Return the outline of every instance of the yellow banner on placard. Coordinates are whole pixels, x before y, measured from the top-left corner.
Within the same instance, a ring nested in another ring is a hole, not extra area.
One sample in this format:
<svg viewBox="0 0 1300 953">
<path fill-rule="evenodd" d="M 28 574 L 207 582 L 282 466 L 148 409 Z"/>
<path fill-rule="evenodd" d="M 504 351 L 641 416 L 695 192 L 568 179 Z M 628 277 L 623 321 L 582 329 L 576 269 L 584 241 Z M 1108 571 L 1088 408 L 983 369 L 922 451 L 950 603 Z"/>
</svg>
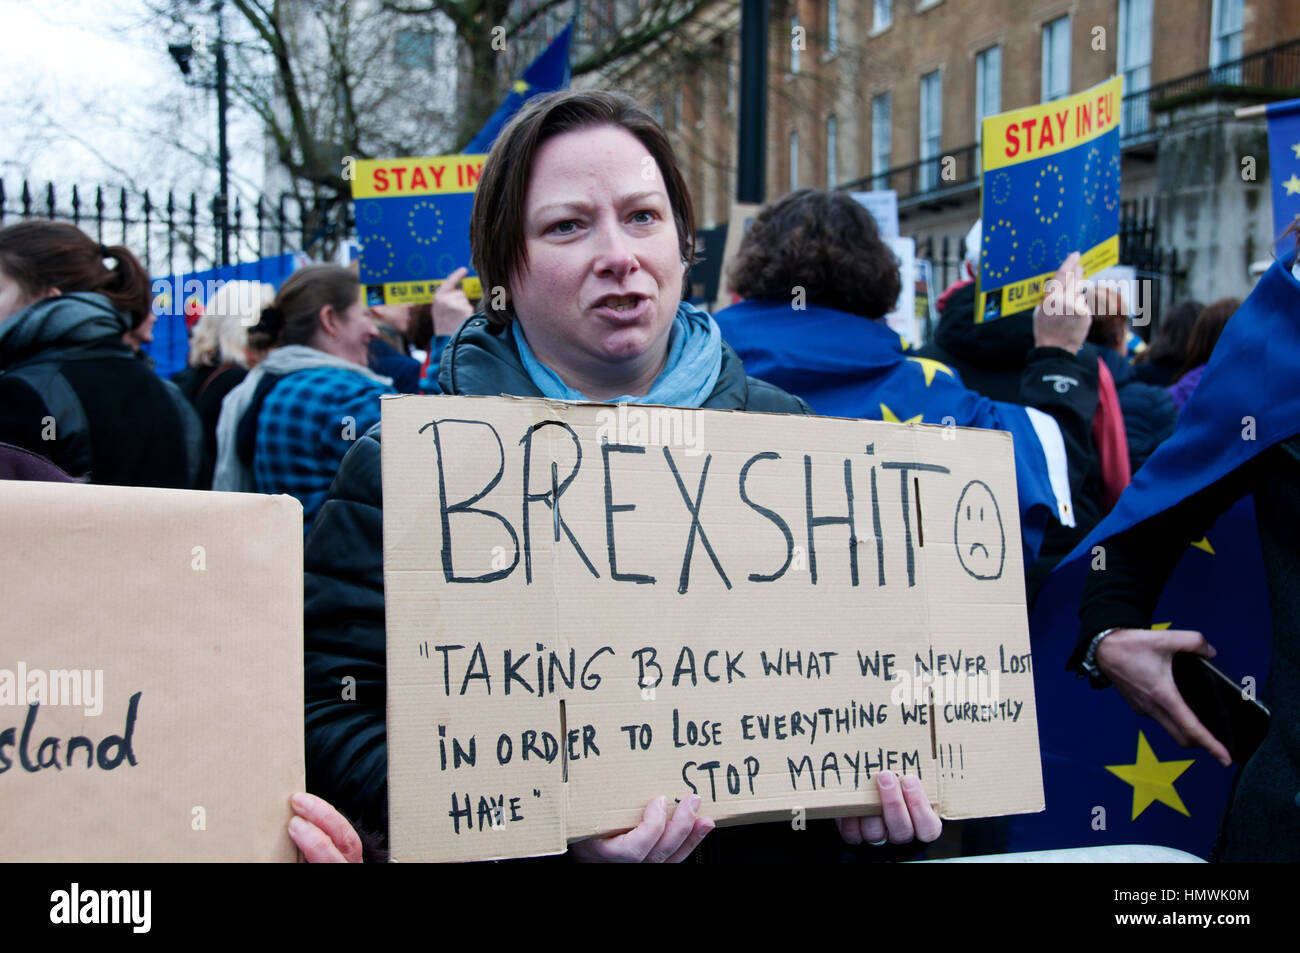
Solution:
<svg viewBox="0 0 1300 953">
<path fill-rule="evenodd" d="M 355 162 L 355 177 L 352 182 L 352 194 L 355 199 L 400 197 L 471 192 L 475 191 L 486 154 L 416 157 L 364 160 Z"/>
<path fill-rule="evenodd" d="M 982 159 L 985 170 L 992 170 L 1059 153 L 1093 139 L 1118 126 L 1122 92 L 1122 76 L 1110 80 L 1081 93 L 1047 103 L 1035 105 L 985 118 L 982 127 Z"/>
<path fill-rule="evenodd" d="M 996 296 L 1000 304 L 998 315 L 1006 315 L 1020 313 L 1036 307 L 1044 296 L 1043 284 L 1055 275 L 1053 271 L 993 289 L 990 293 L 979 292 L 974 322 L 983 324 L 986 303 L 991 296 Z M 1104 269 L 1119 263 L 1119 239 L 1116 235 L 1085 251 L 1080 260 L 1085 279 Z"/>
<path fill-rule="evenodd" d="M 432 302 L 434 294 L 442 279 L 428 281 L 387 283 L 382 286 L 385 304 L 420 304 Z M 479 277 L 466 277 L 461 282 L 461 288 L 469 299 L 476 299 L 482 297 L 482 286 Z"/>
</svg>

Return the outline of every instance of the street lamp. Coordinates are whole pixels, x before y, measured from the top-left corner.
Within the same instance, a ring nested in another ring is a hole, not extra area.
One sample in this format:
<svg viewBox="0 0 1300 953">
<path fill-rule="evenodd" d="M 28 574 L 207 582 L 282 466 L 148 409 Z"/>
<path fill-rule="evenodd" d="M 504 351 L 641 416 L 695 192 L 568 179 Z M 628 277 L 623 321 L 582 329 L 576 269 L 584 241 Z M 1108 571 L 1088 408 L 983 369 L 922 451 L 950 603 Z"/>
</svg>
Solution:
<svg viewBox="0 0 1300 953">
<path fill-rule="evenodd" d="M 213 208 L 218 235 L 218 266 L 224 266 L 230 264 L 229 247 L 228 209 L 229 183 L 229 154 L 227 140 L 227 114 L 228 104 L 227 81 L 227 67 L 224 40 L 223 0 L 215 0 L 213 7 L 217 23 L 217 38 L 215 48 L 216 70 L 216 87 L 218 106 L 218 132 L 219 192 Z M 203 52 L 201 45 L 196 46 L 196 39 L 187 44 L 169 44 L 168 51 L 183 76 L 189 77 L 191 73 L 191 59 L 195 51 Z"/>
</svg>

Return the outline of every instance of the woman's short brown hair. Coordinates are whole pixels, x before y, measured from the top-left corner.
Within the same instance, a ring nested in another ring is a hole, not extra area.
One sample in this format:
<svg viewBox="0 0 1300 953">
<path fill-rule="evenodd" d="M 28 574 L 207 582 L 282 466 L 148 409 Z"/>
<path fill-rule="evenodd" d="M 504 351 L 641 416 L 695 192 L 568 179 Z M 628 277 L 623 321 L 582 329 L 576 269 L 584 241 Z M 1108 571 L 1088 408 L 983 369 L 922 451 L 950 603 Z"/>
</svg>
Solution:
<svg viewBox="0 0 1300 953">
<path fill-rule="evenodd" d="M 808 302 L 875 320 L 893 311 L 901 289 L 899 265 L 868 211 L 847 193 L 804 189 L 792 192 L 763 208 L 747 230 L 729 274 L 730 287 L 745 299 L 790 299 L 796 288 L 803 288 Z"/>
<path fill-rule="evenodd" d="M 666 135 L 652 115 L 630 96 L 613 91 L 560 91 L 533 99 L 507 125 L 497 139 L 483 167 L 470 222 L 471 260 L 482 282 L 484 313 L 493 324 L 506 325 L 514 316 L 508 303 L 494 307 L 502 299 L 492 289 L 507 286 L 527 264 L 525 236 L 525 205 L 535 154 L 543 143 L 557 135 L 594 126 L 617 126 L 637 137 L 657 163 L 671 206 L 682 258 L 688 266 L 694 261 L 695 227 L 690 195 Z"/>
</svg>

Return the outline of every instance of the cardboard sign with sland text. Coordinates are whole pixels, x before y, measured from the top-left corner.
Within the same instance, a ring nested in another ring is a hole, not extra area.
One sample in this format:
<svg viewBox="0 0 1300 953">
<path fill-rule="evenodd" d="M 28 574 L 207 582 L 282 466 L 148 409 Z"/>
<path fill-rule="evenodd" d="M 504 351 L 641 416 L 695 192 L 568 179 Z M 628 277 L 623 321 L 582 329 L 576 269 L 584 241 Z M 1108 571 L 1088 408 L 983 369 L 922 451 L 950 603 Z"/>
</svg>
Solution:
<svg viewBox="0 0 1300 953">
<path fill-rule="evenodd" d="M 560 852 L 569 841 L 633 828 L 651 797 L 701 795 L 700 813 L 726 824 L 880 812 L 874 777 L 883 769 L 918 776 L 942 816 L 955 819 L 1042 810 L 1043 804 L 1011 439 L 1006 433 L 809 417 L 477 397 L 399 397 L 383 401 L 384 568 L 386 589 L 390 835 L 394 860 L 472 860 Z"/>
<path fill-rule="evenodd" d="M 293 861 L 298 855 L 287 834 L 291 794 L 303 790 L 302 536 L 301 506 L 291 497 L 6 481 L 0 483 L 0 523 L 5 529 L 0 565 L 6 596 L 0 627 L 0 858 L 9 861 L 111 862 L 130 861 Z"/>
</svg>

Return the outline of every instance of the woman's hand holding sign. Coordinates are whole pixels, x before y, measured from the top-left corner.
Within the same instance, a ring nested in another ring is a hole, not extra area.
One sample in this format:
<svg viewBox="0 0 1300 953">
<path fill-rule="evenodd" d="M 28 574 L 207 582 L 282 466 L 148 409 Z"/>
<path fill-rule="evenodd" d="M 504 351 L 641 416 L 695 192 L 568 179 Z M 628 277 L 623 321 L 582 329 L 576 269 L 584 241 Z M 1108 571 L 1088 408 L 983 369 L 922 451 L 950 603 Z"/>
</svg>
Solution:
<svg viewBox="0 0 1300 953">
<path fill-rule="evenodd" d="M 919 778 L 911 775 L 904 776 L 901 784 L 894 772 L 884 771 L 877 776 L 877 787 L 880 795 L 882 812 L 881 816 L 837 818 L 836 823 L 842 838 L 849 845 L 868 844 L 879 847 L 886 843 L 901 844 L 916 840 L 927 843 L 937 840 L 942 830 L 942 822 L 931 805 Z"/>
<path fill-rule="evenodd" d="M 290 799 L 295 815 L 289 823 L 289 835 L 308 863 L 360 863 L 362 859 L 362 841 L 352 826 L 332 805 L 320 798 L 306 793 L 297 793 Z"/>
<path fill-rule="evenodd" d="M 609 837 L 599 837 L 574 843 L 570 848 L 577 860 L 584 862 L 642 863 L 677 863 L 683 861 L 715 826 L 711 819 L 697 817 L 701 798 L 693 794 L 680 802 L 669 819 L 667 812 L 667 800 L 664 796 L 653 799 L 644 810 L 642 823 L 626 833 Z"/>
</svg>

